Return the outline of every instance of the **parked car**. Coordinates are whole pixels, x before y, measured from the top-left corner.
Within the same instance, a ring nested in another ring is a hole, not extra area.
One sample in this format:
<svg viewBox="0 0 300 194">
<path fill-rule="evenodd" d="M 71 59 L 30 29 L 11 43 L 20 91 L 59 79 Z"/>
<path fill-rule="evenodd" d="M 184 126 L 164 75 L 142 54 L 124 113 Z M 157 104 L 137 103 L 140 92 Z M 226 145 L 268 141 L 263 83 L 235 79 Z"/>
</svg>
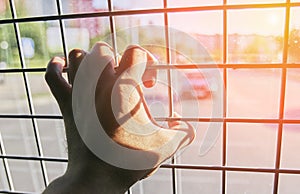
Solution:
<svg viewBox="0 0 300 194">
<path fill-rule="evenodd" d="M 188 71 L 183 71 L 183 73 L 181 84 L 181 97 L 184 99 L 196 98 L 199 99 L 205 99 L 213 95 L 213 94 L 217 89 L 217 84 L 214 77 L 210 75 L 209 71 L 206 72 L 197 70 L 192 70 Z"/>
</svg>

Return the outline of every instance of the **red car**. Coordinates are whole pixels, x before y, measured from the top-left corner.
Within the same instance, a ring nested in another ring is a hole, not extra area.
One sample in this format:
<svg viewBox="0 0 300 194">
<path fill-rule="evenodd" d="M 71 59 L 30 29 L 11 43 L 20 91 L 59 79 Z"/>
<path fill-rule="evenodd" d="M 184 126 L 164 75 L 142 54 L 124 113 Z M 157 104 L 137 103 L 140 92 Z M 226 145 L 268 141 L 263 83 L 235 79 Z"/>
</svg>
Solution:
<svg viewBox="0 0 300 194">
<path fill-rule="evenodd" d="M 210 74 L 205 74 L 200 71 L 196 70 L 192 70 L 194 71 L 189 71 L 183 72 L 181 87 L 181 97 L 184 99 L 194 98 L 201 99 L 209 98 L 216 89 L 216 85 L 213 81 L 214 79 L 207 75 L 209 75 Z"/>
</svg>

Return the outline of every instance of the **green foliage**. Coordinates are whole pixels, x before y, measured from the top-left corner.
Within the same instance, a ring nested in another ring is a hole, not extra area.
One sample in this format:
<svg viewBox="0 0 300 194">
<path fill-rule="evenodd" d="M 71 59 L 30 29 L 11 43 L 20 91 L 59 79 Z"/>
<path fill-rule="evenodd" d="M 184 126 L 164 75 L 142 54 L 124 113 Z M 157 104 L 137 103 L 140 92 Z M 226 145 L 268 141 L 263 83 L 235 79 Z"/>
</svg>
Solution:
<svg viewBox="0 0 300 194">
<path fill-rule="evenodd" d="M 35 46 L 35 57 L 30 60 L 39 59 L 49 59 L 49 54 L 46 47 L 46 36 L 47 22 L 31 22 L 29 23 L 21 23 L 17 24 L 19 28 L 20 34 L 21 37 L 25 37 L 33 39 Z M 13 24 L 2 24 L 0 27 L 0 43 L 7 43 L 8 47 L 5 49 L 0 47 L 0 61 L 3 61 L 7 63 L 9 67 L 20 67 L 20 61 L 17 41 L 16 40 L 15 28 L 14 28 Z M 2 18 L 11 18 L 11 14 L 8 3 L 4 12 L 0 13 Z M 22 15 L 26 15 L 26 9 L 16 9 L 18 16 Z M 15 1 L 17 7 L 24 7 L 24 1 Z"/>
<path fill-rule="evenodd" d="M 21 37 L 27 37 L 33 39 L 35 46 L 35 51 L 37 55 L 45 55 L 46 50 L 44 47 L 46 43 L 46 24 L 42 23 L 23 23 L 25 24 L 20 24 L 20 29 Z"/>
<path fill-rule="evenodd" d="M 10 24 L 5 24 L 7 25 L 1 25 L 0 28 L 0 45 L 7 44 L 7 48 L 6 48 L 2 46 L 0 48 L 0 61 L 6 62 L 10 67 L 18 67 L 19 65 L 19 57 L 18 52 L 15 35 L 13 28 L 14 27 Z"/>
<path fill-rule="evenodd" d="M 49 59 L 49 53 L 47 52 L 46 43 L 46 24 L 42 23 L 21 23 L 23 24 L 19 24 L 20 33 L 21 37 L 27 37 L 33 39 L 35 46 L 35 55 L 33 59 L 31 60 L 45 58 Z M 18 67 L 19 65 L 19 53 L 14 28 L 12 24 L 9 24 L 5 25 L 1 25 L 0 28 L 0 43 L 4 41 L 8 43 L 8 48 L 6 49 L 0 49 L 0 59 L 1 61 L 5 61 L 10 67 Z"/>
</svg>

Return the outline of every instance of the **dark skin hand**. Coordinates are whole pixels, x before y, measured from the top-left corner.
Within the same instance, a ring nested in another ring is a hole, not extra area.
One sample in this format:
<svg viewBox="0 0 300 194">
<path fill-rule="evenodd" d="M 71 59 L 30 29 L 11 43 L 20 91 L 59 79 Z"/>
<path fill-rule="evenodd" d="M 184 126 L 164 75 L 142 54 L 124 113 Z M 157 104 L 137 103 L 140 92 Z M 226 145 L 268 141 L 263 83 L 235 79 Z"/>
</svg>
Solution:
<svg viewBox="0 0 300 194">
<path fill-rule="evenodd" d="M 169 129 L 162 128 L 156 124 L 149 111 L 144 99 L 140 86 L 136 87 L 136 92 L 132 92 L 132 86 L 116 81 L 121 79 L 142 83 L 147 87 L 151 87 L 155 84 L 156 74 L 156 70 L 147 70 L 146 66 L 151 65 L 155 65 L 155 59 L 148 51 L 139 46 L 132 46 L 127 48 L 122 57 L 120 63 L 116 66 L 113 55 L 113 50 L 105 43 L 101 42 L 95 44 L 91 53 L 95 53 L 99 60 L 108 59 L 109 63 L 99 78 L 95 95 L 95 101 L 98 118 L 108 136 L 118 144 L 131 149 L 144 151 L 147 154 L 153 155 L 157 158 L 156 165 L 148 169 L 137 170 L 129 169 L 124 169 L 108 163 L 96 156 L 86 145 L 82 139 L 77 129 L 74 119 L 72 109 L 72 88 L 76 73 L 83 59 L 91 54 L 79 49 L 72 50 L 69 54 L 69 70 L 68 75 L 70 80 L 69 84 L 62 76 L 63 69 L 66 65 L 65 59 L 60 57 L 55 57 L 49 62 L 45 76 L 46 81 L 58 103 L 64 119 L 68 149 L 68 166 L 64 175 L 56 179 L 45 189 L 44 193 L 49 194 L 70 193 L 74 194 L 79 193 L 90 193 L 119 194 L 124 193 L 134 184 L 138 181 L 150 175 L 165 161 L 176 153 L 180 149 L 190 144 L 196 135 L 192 128 L 182 127 L 181 122 L 175 121 L 169 122 Z M 118 115 L 127 114 L 126 110 L 135 110 L 129 119 L 137 120 L 140 125 L 130 127 L 137 128 L 145 127 L 144 123 L 151 123 L 145 128 L 159 128 L 157 132 L 151 135 L 141 137 L 134 134 L 130 134 L 126 129 L 125 125 L 116 118 L 116 114 L 113 114 L 111 99 L 113 87 L 120 95 L 114 99 L 118 105 L 116 110 Z M 171 142 L 167 148 L 163 149 L 152 149 L 158 148 L 167 142 Z M 125 100 L 123 96 L 129 95 L 130 92 L 130 98 Z M 129 69 L 134 66 L 135 68 Z"/>
</svg>

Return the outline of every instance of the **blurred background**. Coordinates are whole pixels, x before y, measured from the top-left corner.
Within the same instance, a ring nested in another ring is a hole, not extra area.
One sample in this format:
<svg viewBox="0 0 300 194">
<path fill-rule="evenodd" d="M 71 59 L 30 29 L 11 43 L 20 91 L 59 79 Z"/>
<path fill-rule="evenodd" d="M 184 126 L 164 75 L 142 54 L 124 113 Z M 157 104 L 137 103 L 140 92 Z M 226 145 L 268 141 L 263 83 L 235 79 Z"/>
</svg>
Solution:
<svg viewBox="0 0 300 194">
<path fill-rule="evenodd" d="M 154 0 L 150 1 L 130 0 L 66 0 L 62 1 L 50 0 L 0 0 L 0 170 L 0 193 L 39 193 L 44 189 L 46 184 L 62 174 L 66 168 L 67 150 L 63 123 L 59 109 L 44 80 L 44 68 L 53 56 L 64 56 L 65 52 L 77 47 L 88 51 L 97 41 L 105 41 L 112 45 L 120 56 L 128 44 L 140 44 L 152 52 L 161 64 L 158 75 L 160 81 L 151 89 L 144 88 L 145 96 L 151 112 L 160 124 L 165 125 L 165 120 L 175 111 L 191 122 L 197 131 L 197 137 L 194 143 L 176 156 L 174 161 L 169 161 L 153 176 L 136 184 L 129 192 L 135 194 L 160 194 L 177 193 L 181 194 L 218 193 L 298 193 L 300 177 L 300 43 L 300 0 L 268 0 L 209 0 Z M 212 122 L 218 127 L 212 140 L 204 139 L 211 130 Z M 210 147 L 204 154 L 199 152 L 200 148 L 204 141 L 209 141 Z M 216 113 L 213 108 L 219 99 L 222 103 L 222 108 Z M 184 168 L 171 168 L 172 163 L 180 165 Z"/>
</svg>

